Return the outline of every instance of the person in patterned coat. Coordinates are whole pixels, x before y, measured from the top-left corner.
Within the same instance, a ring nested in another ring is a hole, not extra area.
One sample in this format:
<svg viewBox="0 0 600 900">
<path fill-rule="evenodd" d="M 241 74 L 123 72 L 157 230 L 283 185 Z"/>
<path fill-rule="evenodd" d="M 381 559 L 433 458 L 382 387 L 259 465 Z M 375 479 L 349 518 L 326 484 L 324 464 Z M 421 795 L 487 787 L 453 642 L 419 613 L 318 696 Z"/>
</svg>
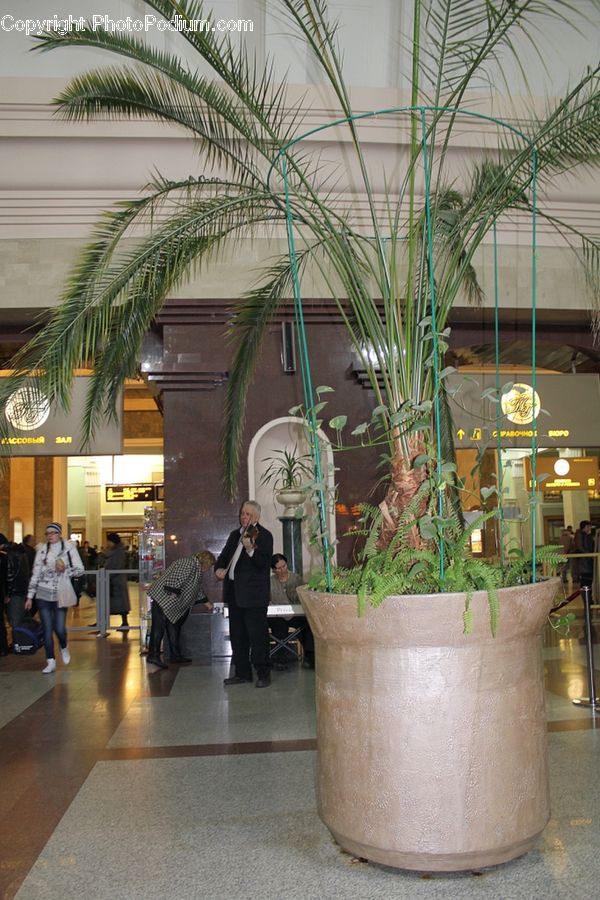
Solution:
<svg viewBox="0 0 600 900">
<path fill-rule="evenodd" d="M 180 645 L 181 630 L 193 605 L 198 601 L 205 603 L 208 609 L 212 609 L 212 603 L 206 596 L 202 587 L 202 573 L 214 565 L 215 557 L 208 551 L 202 551 L 194 555 L 177 560 L 155 579 L 148 592 L 151 601 L 151 626 L 147 662 L 165 670 L 168 666 L 161 658 L 161 645 L 166 632 L 170 661 L 174 663 L 191 662 L 191 659 L 182 655 Z"/>
</svg>

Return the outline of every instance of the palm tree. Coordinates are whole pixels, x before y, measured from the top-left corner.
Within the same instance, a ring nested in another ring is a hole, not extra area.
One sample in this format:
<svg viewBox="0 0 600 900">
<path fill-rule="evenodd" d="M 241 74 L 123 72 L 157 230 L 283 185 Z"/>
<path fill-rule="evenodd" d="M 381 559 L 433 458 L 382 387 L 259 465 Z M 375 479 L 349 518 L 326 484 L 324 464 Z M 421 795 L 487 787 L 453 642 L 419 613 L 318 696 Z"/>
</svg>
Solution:
<svg viewBox="0 0 600 900">
<path fill-rule="evenodd" d="M 307 43 L 338 103 L 369 206 L 369 230 L 360 229 L 338 205 L 334 177 L 295 140 L 302 132 L 303 112 L 291 109 L 285 83 L 276 83 L 271 61 L 260 70 L 244 49 L 216 31 L 180 31 L 181 38 L 211 72 L 209 77 L 179 56 L 154 49 L 141 33 L 113 33 L 97 28 L 40 36 L 41 50 L 86 46 L 110 51 L 122 62 L 75 77 L 55 102 L 67 122 L 124 116 L 161 121 L 187 129 L 198 148 L 201 173 L 176 182 L 155 175 L 142 198 L 124 203 L 104 215 L 73 271 L 52 319 L 14 360 L 15 375 L 3 387 L 5 397 L 33 371 L 50 398 L 67 406 L 74 370 L 89 365 L 93 371 L 82 432 L 89 437 L 102 417 L 110 415 L 124 379 L 137 373 L 142 339 L 171 291 L 228 245 L 252 235 L 260 225 L 291 225 L 297 249 L 268 265 L 253 289 L 239 300 L 229 329 L 235 350 L 227 390 L 223 448 L 226 491 L 234 495 L 247 388 L 255 367 L 262 337 L 283 299 L 299 289 L 300 275 L 309 267 L 319 272 L 370 378 L 376 401 L 374 425 L 389 448 L 389 485 L 382 506 L 381 544 L 389 542 L 403 511 L 433 472 L 438 484 L 454 477 L 443 444 L 445 372 L 440 362 L 446 345 L 448 316 L 458 296 L 480 294 L 472 260 L 483 240 L 504 213 L 532 211 L 534 189 L 579 166 L 597 166 L 600 155 L 599 68 L 588 72 L 540 118 L 532 112 L 518 139 L 508 130 L 471 170 L 458 191 L 448 171 L 448 151 L 469 88 L 502 74 L 504 61 L 517 59 L 516 34 L 531 36 L 552 16 L 567 27 L 583 19 L 568 0 L 413 0 L 412 34 L 407 38 L 412 61 L 407 160 L 397 186 L 388 190 L 383 208 L 378 205 L 342 69 L 336 34 L 325 0 L 276 0 L 296 35 Z M 597 240 L 553 216 L 548 217 L 584 262 L 594 298 L 600 298 L 600 246 Z M 166 19 L 197 20 L 205 16 L 197 0 L 147 0 L 146 6 Z M 132 246 L 123 240 L 142 225 L 147 233 Z M 425 204 L 419 183 L 425 167 L 430 189 Z M 432 435 L 437 433 L 437 452 L 431 452 Z M 222 173 L 208 180 L 205 172 Z"/>
</svg>

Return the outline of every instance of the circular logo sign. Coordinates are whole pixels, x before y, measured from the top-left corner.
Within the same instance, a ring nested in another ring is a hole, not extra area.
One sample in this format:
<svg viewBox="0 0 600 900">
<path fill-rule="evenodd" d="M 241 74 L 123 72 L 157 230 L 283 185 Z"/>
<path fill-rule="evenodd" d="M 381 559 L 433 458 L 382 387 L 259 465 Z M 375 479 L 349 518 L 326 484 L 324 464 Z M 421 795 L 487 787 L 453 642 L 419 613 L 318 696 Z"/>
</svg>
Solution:
<svg viewBox="0 0 600 900">
<path fill-rule="evenodd" d="M 29 385 L 19 389 L 10 396 L 5 407 L 5 415 L 12 427 L 21 431 L 32 431 L 41 427 L 49 417 L 50 411 L 50 405 L 46 396 L 34 386 Z"/>
<path fill-rule="evenodd" d="M 510 422 L 519 425 L 526 425 L 531 423 L 539 414 L 541 407 L 539 395 L 533 391 L 530 385 L 518 383 L 512 386 L 511 390 L 503 394 L 501 398 L 501 406 L 503 414 L 505 414 Z"/>
</svg>

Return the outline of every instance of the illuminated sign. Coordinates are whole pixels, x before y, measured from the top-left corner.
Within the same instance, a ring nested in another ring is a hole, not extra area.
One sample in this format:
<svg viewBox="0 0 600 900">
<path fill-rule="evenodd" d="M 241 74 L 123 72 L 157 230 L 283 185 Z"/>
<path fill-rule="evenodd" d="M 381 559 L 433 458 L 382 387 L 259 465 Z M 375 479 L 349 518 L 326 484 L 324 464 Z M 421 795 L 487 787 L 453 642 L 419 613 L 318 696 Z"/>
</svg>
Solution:
<svg viewBox="0 0 600 900">
<path fill-rule="evenodd" d="M 546 492 L 556 492 L 577 490 L 588 491 L 595 491 L 598 483 L 598 457 L 578 457 L 560 458 L 537 455 L 536 460 L 536 471 L 537 489 Z M 532 485 L 531 463 L 528 457 L 524 461 L 527 486 L 531 489 Z M 568 463 L 566 472 L 564 463 Z"/>
<path fill-rule="evenodd" d="M 80 425 L 85 413 L 86 396 L 90 381 L 90 377 L 76 377 L 73 382 L 69 411 L 65 412 L 59 405 L 49 403 L 47 398 L 39 389 L 34 378 L 11 394 L 0 414 L 4 416 L 8 432 L 0 441 L 4 445 L 10 447 L 10 453 L 15 456 L 53 456 L 106 455 L 121 454 L 123 447 L 121 402 L 117 406 L 117 419 L 103 422 L 89 443 L 84 448 L 79 435 Z"/>
<path fill-rule="evenodd" d="M 539 447 L 600 447 L 600 381 L 597 375 L 581 374 L 537 375 L 534 391 L 530 378 L 505 371 L 500 373 L 499 383 L 495 372 L 461 375 L 460 372 L 449 375 L 445 382 L 450 399 L 456 444 L 458 448 L 496 447 L 499 442 L 502 448 L 531 448 L 533 438 Z"/>
<path fill-rule="evenodd" d="M 500 401 L 501 407 L 503 413 L 511 423 L 518 425 L 524 425 L 532 423 L 538 417 L 541 407 L 539 396 L 537 392 L 534 392 L 530 385 L 522 383 L 516 383 L 507 391 L 502 393 Z"/>
<path fill-rule="evenodd" d="M 106 485 L 105 492 L 106 502 L 151 502 L 164 499 L 164 484 L 150 484 Z"/>
<path fill-rule="evenodd" d="M 15 391 L 9 398 L 5 407 L 5 415 L 12 427 L 20 431 L 31 431 L 40 428 L 46 421 L 50 414 L 50 405 L 46 396 L 39 391 L 33 383 Z"/>
</svg>

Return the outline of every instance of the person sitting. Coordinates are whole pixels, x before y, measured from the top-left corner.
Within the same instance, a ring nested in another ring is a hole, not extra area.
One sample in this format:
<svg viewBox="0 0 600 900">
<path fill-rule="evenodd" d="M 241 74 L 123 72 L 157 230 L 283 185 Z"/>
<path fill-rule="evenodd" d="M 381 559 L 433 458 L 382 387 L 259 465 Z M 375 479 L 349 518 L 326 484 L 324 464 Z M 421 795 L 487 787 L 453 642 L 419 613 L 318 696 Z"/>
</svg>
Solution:
<svg viewBox="0 0 600 900">
<path fill-rule="evenodd" d="M 271 576 L 271 597 L 270 604 L 275 605 L 299 605 L 300 601 L 297 594 L 297 587 L 303 583 L 300 576 L 294 572 L 290 572 L 286 556 L 280 553 L 275 553 L 272 558 L 271 565 L 273 572 Z M 298 637 L 303 648 L 303 656 L 302 667 L 308 669 L 315 669 L 314 640 L 309 624 L 304 616 L 291 616 L 271 616 L 268 620 L 271 633 L 279 640 L 284 640 L 287 636 L 290 628 L 295 629 L 303 627 Z M 286 670 L 287 666 L 285 662 L 285 650 L 280 647 L 273 655 L 273 667 L 278 670 Z"/>
</svg>

